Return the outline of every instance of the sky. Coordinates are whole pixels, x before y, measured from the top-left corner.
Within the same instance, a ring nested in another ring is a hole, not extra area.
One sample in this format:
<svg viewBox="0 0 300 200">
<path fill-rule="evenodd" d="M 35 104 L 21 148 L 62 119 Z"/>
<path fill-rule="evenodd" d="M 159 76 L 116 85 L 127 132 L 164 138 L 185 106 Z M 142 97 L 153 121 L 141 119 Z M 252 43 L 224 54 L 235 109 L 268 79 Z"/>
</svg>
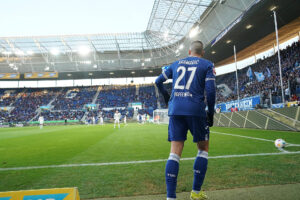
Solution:
<svg viewBox="0 0 300 200">
<path fill-rule="evenodd" d="M 28 36 L 51 35 L 86 34 L 107 33 L 140 32 L 145 31 L 149 20 L 154 2 L 154 0 L 3 0 L 0 5 L 0 16 L 1 22 L 0 37 L 15 36 Z"/>
</svg>

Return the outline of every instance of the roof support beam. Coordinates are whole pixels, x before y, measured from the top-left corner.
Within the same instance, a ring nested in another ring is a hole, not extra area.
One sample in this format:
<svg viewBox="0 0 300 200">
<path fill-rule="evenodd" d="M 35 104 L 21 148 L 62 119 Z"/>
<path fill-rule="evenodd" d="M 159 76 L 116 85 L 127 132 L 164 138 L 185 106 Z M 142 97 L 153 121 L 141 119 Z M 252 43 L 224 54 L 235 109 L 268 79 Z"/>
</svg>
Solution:
<svg viewBox="0 0 300 200">
<path fill-rule="evenodd" d="M 121 63 L 121 54 L 119 44 L 115 35 L 115 41 L 118 55 L 118 59 L 119 67 L 122 68 Z"/>
<path fill-rule="evenodd" d="M 65 42 L 63 37 L 61 37 L 61 41 L 65 47 L 69 49 L 69 53 L 68 51 L 66 52 L 71 63 L 72 61 L 73 63 L 73 51 L 71 47 Z"/>
<path fill-rule="evenodd" d="M 35 39 L 34 40 L 33 38 L 34 42 L 40 51 L 40 53 L 47 64 L 49 64 L 49 57 L 48 53 L 45 54 L 43 50 L 43 49 L 47 52 L 49 51 L 43 46 Z"/>
</svg>

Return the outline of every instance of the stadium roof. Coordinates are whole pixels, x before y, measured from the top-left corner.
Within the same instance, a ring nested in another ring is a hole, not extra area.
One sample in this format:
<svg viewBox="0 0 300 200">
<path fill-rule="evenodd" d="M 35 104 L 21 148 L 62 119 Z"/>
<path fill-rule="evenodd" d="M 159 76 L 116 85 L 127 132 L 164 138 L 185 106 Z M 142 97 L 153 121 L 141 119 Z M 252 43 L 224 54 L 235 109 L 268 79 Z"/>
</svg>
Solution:
<svg viewBox="0 0 300 200">
<path fill-rule="evenodd" d="M 155 0 L 146 31 L 138 33 L 101 34 L 49 36 L 13 37 L 0 37 L 0 73 L 20 72 L 18 73 L 53 71 L 59 72 L 59 79 L 74 78 L 122 77 L 137 76 L 153 76 L 161 66 L 167 65 L 178 59 L 187 56 L 188 49 L 190 42 L 197 39 L 204 42 L 206 54 L 206 58 L 216 62 L 231 56 L 233 43 L 237 46 L 238 51 L 253 43 L 268 34 L 274 32 L 274 28 L 270 8 L 277 4 L 278 22 L 279 28 L 299 16 L 298 7 L 299 1 L 293 0 L 280 1 L 264 0 L 250 0 L 244 1 L 233 0 Z M 251 23 L 254 27 L 248 30 L 244 27 Z"/>
<path fill-rule="evenodd" d="M 109 51 L 140 51 L 158 48 L 172 44 L 174 44 L 184 37 L 193 25 L 200 17 L 206 9 L 212 2 L 212 0 L 155 0 L 152 12 L 148 24 L 147 30 L 141 33 L 107 33 L 84 35 L 69 35 L 47 36 L 14 37 L 4 37 L 0 38 L 0 52 L 7 54 L 12 54 L 21 55 L 61 53 L 78 52 L 83 50 L 100 52 Z"/>
</svg>

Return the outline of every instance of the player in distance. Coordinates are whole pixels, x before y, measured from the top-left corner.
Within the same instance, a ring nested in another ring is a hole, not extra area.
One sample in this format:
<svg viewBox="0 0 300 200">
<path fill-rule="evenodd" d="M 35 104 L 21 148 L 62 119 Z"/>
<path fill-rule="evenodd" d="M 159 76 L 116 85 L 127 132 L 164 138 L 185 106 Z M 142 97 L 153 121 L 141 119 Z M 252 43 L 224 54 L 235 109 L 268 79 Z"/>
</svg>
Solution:
<svg viewBox="0 0 300 200">
<path fill-rule="evenodd" d="M 120 129 L 120 121 L 121 115 L 117 109 L 114 115 L 114 128 L 116 128 L 116 124 L 118 124 L 118 128 Z"/>
<path fill-rule="evenodd" d="M 40 129 L 43 129 L 44 123 L 44 118 L 41 114 L 38 119 L 40 126 L 39 125 Z"/>
<path fill-rule="evenodd" d="M 162 72 L 155 82 L 159 90 L 162 94 L 168 107 L 169 122 L 168 135 L 168 139 L 171 143 L 171 151 L 166 166 L 165 172 L 167 191 L 167 200 L 172 200 L 176 199 L 176 193 L 177 179 L 179 168 L 179 163 L 188 131 L 189 129 L 193 137 L 193 141 L 197 144 L 198 152 L 194 164 L 194 177 L 193 186 L 190 198 L 193 200 L 202 200 L 207 199 L 206 194 L 201 189 L 207 169 L 209 144 L 209 129 L 213 124 L 214 109 L 216 93 L 215 86 L 215 76 L 213 63 L 202 58 L 204 54 L 203 45 L 202 41 L 195 41 L 191 43 L 189 53 L 190 56 L 181 60 L 175 62 Z M 173 79 L 171 98 L 162 83 L 169 79 Z M 205 103 L 204 90 L 206 93 L 206 98 L 207 106 Z M 208 107 L 208 112 L 205 111 L 206 106 Z"/>
</svg>

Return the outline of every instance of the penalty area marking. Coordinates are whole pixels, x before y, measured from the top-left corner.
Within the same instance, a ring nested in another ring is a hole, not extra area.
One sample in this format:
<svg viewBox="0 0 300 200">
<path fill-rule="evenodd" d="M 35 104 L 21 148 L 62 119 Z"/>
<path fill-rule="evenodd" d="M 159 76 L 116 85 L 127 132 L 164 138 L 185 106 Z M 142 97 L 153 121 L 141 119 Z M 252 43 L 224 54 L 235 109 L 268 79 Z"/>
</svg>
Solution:
<svg viewBox="0 0 300 200">
<path fill-rule="evenodd" d="M 159 159 L 155 160 L 151 160 L 135 161 L 113 162 L 101 163 L 96 163 L 76 164 L 69 164 L 57 165 L 37 166 L 20 167 L 6 168 L 0 168 L 0 171 L 13 171 L 28 170 L 37 169 L 58 168 L 63 168 L 76 167 L 97 166 L 101 166 L 120 165 L 139 164 L 150 163 L 165 162 L 168 160 L 166 159 Z M 207 157 L 210 159 L 218 159 L 231 158 L 248 157 L 265 156 L 278 155 L 299 154 L 300 154 L 300 150 L 295 152 L 287 152 L 271 153 L 267 153 L 247 154 L 231 155 L 211 156 Z M 192 160 L 196 159 L 193 157 L 191 158 L 181 158 L 181 161 Z"/>
</svg>

